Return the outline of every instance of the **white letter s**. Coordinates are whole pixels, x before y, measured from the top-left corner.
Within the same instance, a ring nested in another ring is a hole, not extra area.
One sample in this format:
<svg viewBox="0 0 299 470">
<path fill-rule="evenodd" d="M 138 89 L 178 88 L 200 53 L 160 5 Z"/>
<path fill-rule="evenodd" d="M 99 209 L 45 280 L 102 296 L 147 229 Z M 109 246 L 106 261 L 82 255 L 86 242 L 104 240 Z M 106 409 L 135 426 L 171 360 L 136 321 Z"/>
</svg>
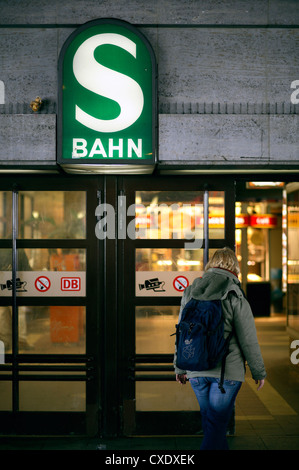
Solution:
<svg viewBox="0 0 299 470">
<path fill-rule="evenodd" d="M 127 128 L 133 124 L 139 117 L 143 109 L 144 102 L 144 98 L 142 90 L 138 83 L 131 78 L 123 74 L 110 69 L 98 63 L 94 57 L 94 51 L 99 46 L 107 44 L 113 45 L 124 49 L 136 59 L 136 44 L 132 41 L 124 36 L 112 33 L 103 33 L 91 37 L 82 43 L 74 55 L 73 64 L 73 69 L 75 77 L 82 86 L 99 95 L 101 95 L 115 101 L 119 104 L 121 111 L 118 117 L 114 119 L 106 120 L 96 118 L 83 111 L 80 107 L 76 105 L 76 120 L 85 126 L 99 132 L 116 132 Z"/>
</svg>

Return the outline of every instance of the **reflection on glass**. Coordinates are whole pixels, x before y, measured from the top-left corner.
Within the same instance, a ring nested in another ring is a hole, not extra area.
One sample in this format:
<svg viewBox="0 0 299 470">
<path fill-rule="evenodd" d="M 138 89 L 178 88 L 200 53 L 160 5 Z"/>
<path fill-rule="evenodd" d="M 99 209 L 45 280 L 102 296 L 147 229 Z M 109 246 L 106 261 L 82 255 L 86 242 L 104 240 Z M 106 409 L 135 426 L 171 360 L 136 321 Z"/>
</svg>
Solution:
<svg viewBox="0 0 299 470">
<path fill-rule="evenodd" d="M 194 237 L 202 239 L 203 235 L 203 192 L 181 191 L 137 191 L 135 194 L 136 211 L 135 216 L 136 238 L 143 239 L 193 239 Z"/>
<path fill-rule="evenodd" d="M 0 239 L 7 239 L 11 237 L 12 233 L 12 192 L 6 191 L 0 191 Z"/>
<path fill-rule="evenodd" d="M 152 249 L 144 248 L 142 249 L 136 249 L 135 270 L 140 271 L 198 271 L 200 276 L 204 269 L 203 254 L 203 250 L 168 249 L 162 248 L 156 248 Z M 212 257 L 216 249 L 209 249 L 209 259 Z"/>
<path fill-rule="evenodd" d="M 236 228 L 235 232 L 236 253 L 236 255 L 239 263 L 240 269 L 239 279 L 242 284 L 243 280 L 242 275 L 244 272 L 245 276 L 245 280 L 246 282 L 247 274 L 247 264 L 242 257 L 242 237 L 243 231 L 247 229 Z M 243 241 L 244 243 L 244 238 Z"/>
<path fill-rule="evenodd" d="M 292 283 L 299 284 L 299 248 L 298 244 L 299 226 L 299 190 L 288 194 L 288 207 L 287 218 L 288 240 L 287 248 L 288 252 L 288 282 Z"/>
<path fill-rule="evenodd" d="M 136 354 L 174 354 L 175 336 L 171 336 L 175 331 L 175 326 L 177 322 L 179 313 L 179 306 L 138 306 L 135 311 L 136 315 Z"/>
<path fill-rule="evenodd" d="M 42 354 L 85 354 L 86 346 L 85 317 L 85 307 L 81 306 L 21 306 L 18 308 L 19 316 L 19 352 L 23 353 Z"/>
<path fill-rule="evenodd" d="M 288 294 L 287 298 L 288 302 L 288 325 L 293 328 L 299 331 L 299 248 L 298 244 L 299 232 L 299 190 L 291 191 L 287 196 L 287 245 L 288 253 L 287 268 Z"/>
<path fill-rule="evenodd" d="M 210 191 L 209 194 L 209 239 L 224 239 L 225 235 L 225 195 L 224 191 Z"/>
<path fill-rule="evenodd" d="M 203 271 L 203 250 L 168 249 L 162 248 L 149 249 L 145 248 L 146 249 L 136 249 L 136 259 L 135 261 L 136 271 Z"/>
<path fill-rule="evenodd" d="M 3 271 L 12 271 L 12 249 L 1 248 L 0 251 L 0 272 Z"/>
<path fill-rule="evenodd" d="M 299 331 L 299 284 L 295 284 L 291 283 L 292 284 L 288 284 L 288 295 L 287 299 L 288 305 L 288 326 L 295 329 L 297 331 Z"/>
<path fill-rule="evenodd" d="M 24 380 L 19 383 L 20 402 L 19 411 L 68 411 L 72 412 L 79 411 L 85 411 L 86 395 L 86 387 L 85 382 L 51 381 L 28 381 Z"/>
<path fill-rule="evenodd" d="M 3 381 L 0 381 L 0 411 L 12 411 L 12 382 L 7 380 Z"/>
<path fill-rule="evenodd" d="M 0 297 L 8 296 L 12 296 L 12 250 L 10 249 L 0 249 Z M 6 306 L 0 305 L 0 341 L 4 343 L 5 354 L 11 353 L 12 349 L 12 306 Z"/>
<path fill-rule="evenodd" d="M 136 381 L 136 411 L 198 411 L 199 409 L 197 400 L 189 382 L 184 386 L 180 386 L 174 381 L 164 381 L 166 382 L 158 381 Z"/>
<path fill-rule="evenodd" d="M 19 196 L 19 238 L 36 239 L 81 239 L 86 237 L 86 193 L 83 191 L 20 191 Z"/>
<path fill-rule="evenodd" d="M 86 249 L 63 249 L 57 248 L 53 249 L 35 248 L 17 249 L 17 255 L 18 271 L 39 271 L 43 270 L 50 271 L 86 271 Z M 0 273 L 5 272 L 12 271 L 12 249 L 0 248 Z M 4 290 L 4 286 L 0 286 L 0 289 Z"/>
<path fill-rule="evenodd" d="M 12 308 L 9 306 L 0 306 L 0 339 L 4 344 L 4 346 L 5 354 L 10 353 L 11 353 L 12 347 Z"/>
<path fill-rule="evenodd" d="M 136 207 L 135 216 L 136 238 L 141 239 L 202 239 L 204 223 L 203 196 L 203 191 L 136 191 L 135 196 L 135 201 Z M 214 239 L 223 239 L 225 234 L 225 193 L 222 191 L 209 191 L 209 238 Z"/>
<path fill-rule="evenodd" d="M 57 248 L 53 249 L 35 248 L 27 248 L 23 250 L 18 250 L 18 267 L 19 271 L 39 271 L 43 270 L 48 271 L 86 271 L 86 249 L 63 249 Z"/>
<path fill-rule="evenodd" d="M 12 297 L 13 284 L 12 281 L 12 250 L 10 249 L 1 248 L 0 251 L 0 296 L 3 297 L 5 296 Z M 10 338 L 11 336 L 11 314 L 9 310 L 10 307 L 0 307 L 0 341 L 2 338 L 2 336 L 7 336 L 8 326 L 9 323 Z M 8 342 L 11 343 L 11 338 Z"/>
</svg>

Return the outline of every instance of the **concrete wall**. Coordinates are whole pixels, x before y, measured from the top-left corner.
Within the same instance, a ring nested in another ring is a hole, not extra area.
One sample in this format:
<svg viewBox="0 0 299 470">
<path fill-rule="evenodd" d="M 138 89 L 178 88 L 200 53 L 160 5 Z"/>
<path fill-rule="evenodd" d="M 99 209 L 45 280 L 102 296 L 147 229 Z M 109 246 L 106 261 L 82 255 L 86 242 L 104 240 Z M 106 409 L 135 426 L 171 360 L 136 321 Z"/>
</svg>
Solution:
<svg viewBox="0 0 299 470">
<path fill-rule="evenodd" d="M 299 5 L 297 0 L 229 0 L 225 1 L 175 0 L 122 0 L 100 1 L 96 0 L 34 1 L 0 0 L 0 165 L 45 165 L 53 168 L 56 163 L 56 134 L 57 62 L 60 50 L 64 42 L 74 29 L 89 20 L 104 17 L 114 17 L 126 20 L 138 26 L 151 42 L 156 54 L 159 70 L 159 160 L 162 165 L 193 165 L 204 168 L 246 168 L 250 165 L 259 168 L 299 168 L 299 135 L 298 104 L 291 104 L 291 83 L 299 78 Z M 45 104 L 35 115 L 28 104 L 39 95 Z"/>
</svg>

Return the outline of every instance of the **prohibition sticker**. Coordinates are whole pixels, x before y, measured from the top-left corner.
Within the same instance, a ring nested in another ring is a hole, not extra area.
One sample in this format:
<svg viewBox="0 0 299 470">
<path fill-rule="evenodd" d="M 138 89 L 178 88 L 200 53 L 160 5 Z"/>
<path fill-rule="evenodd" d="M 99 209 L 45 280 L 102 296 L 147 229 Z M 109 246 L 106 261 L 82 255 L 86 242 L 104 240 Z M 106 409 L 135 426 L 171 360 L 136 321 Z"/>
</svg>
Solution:
<svg viewBox="0 0 299 470">
<path fill-rule="evenodd" d="M 48 291 L 51 285 L 50 279 L 45 276 L 40 276 L 36 279 L 35 284 L 35 286 L 37 290 L 41 292 L 45 292 Z"/>
<path fill-rule="evenodd" d="M 185 290 L 185 288 L 189 286 L 189 282 L 187 278 L 184 276 L 180 275 L 175 278 L 173 282 L 173 286 L 175 289 L 176 290 L 180 292 Z"/>
</svg>

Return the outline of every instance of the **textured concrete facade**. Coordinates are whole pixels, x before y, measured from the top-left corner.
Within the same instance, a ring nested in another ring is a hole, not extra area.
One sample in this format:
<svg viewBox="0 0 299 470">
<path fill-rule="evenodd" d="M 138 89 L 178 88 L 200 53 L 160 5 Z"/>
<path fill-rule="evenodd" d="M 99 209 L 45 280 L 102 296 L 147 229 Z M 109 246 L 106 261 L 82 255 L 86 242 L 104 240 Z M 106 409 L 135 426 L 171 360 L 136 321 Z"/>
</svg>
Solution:
<svg viewBox="0 0 299 470">
<path fill-rule="evenodd" d="M 299 78 L 299 5 L 297 0 L 246 0 L 210 1 L 206 0 L 100 1 L 67 0 L 63 2 L 0 0 L 0 165 L 45 165 L 56 168 L 57 65 L 60 50 L 67 37 L 80 25 L 90 20 L 106 17 L 113 17 L 125 20 L 139 27 L 152 44 L 158 62 L 159 118 L 159 166 L 195 166 L 201 168 L 243 168 L 254 167 L 262 169 L 299 168 L 299 105 L 291 102 L 292 83 Z M 33 113 L 28 104 L 39 95 L 43 101 L 43 108 L 37 113 Z"/>
</svg>

